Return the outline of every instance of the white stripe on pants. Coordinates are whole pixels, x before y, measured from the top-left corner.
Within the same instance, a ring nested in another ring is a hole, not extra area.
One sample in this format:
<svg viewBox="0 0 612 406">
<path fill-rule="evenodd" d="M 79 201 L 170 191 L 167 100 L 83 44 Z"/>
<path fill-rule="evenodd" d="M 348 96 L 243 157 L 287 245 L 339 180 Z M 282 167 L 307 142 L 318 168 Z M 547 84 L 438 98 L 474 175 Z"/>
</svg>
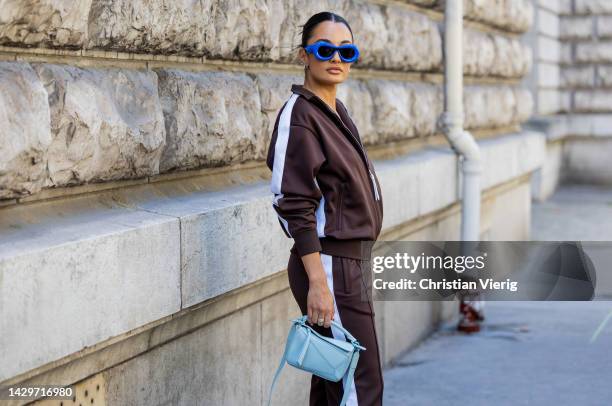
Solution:
<svg viewBox="0 0 612 406">
<path fill-rule="evenodd" d="M 320 253 L 323 266 L 326 274 L 327 284 L 329 289 L 334 297 L 334 321 L 341 325 L 342 325 L 335 298 L 333 282 L 333 275 L 332 271 L 333 259 L 331 255 Z M 349 395 L 346 402 L 346 406 L 358 406 L 357 396 L 354 379 L 351 386 Z M 346 340 L 345 335 L 333 325 L 331 327 L 334 338 L 340 340 Z M 345 391 L 345 383 L 343 379 L 343 385 Z"/>
</svg>

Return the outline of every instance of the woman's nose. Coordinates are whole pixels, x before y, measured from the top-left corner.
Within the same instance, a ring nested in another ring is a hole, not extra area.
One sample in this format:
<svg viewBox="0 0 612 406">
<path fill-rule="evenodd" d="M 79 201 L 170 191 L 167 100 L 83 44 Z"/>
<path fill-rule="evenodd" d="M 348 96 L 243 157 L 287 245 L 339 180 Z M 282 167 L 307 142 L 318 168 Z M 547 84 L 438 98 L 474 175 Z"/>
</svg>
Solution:
<svg viewBox="0 0 612 406">
<path fill-rule="evenodd" d="M 329 60 L 337 62 L 341 62 L 341 60 L 339 56 L 339 50 L 335 50 L 333 55 L 331 59 Z"/>
</svg>

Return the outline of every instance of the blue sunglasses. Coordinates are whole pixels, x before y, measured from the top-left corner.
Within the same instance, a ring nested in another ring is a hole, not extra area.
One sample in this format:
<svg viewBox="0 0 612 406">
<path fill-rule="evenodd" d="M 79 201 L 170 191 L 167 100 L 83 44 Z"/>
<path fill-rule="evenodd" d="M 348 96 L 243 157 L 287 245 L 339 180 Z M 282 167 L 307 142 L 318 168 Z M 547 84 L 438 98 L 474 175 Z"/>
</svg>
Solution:
<svg viewBox="0 0 612 406">
<path fill-rule="evenodd" d="M 345 44 L 340 46 L 336 46 L 324 41 L 320 41 L 303 48 L 308 52 L 315 55 L 318 60 L 325 61 L 332 59 L 335 52 L 338 51 L 340 58 L 343 62 L 351 63 L 357 60 L 359 56 L 359 49 L 353 44 Z"/>
</svg>

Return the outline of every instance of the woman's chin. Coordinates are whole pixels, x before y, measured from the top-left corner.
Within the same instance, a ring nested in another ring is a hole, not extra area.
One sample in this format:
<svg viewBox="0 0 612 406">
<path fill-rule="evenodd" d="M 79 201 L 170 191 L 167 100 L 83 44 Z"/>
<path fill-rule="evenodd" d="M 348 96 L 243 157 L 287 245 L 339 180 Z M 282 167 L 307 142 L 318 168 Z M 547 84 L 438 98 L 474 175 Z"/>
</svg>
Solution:
<svg viewBox="0 0 612 406">
<path fill-rule="evenodd" d="M 321 81 L 326 84 L 330 85 L 339 84 L 345 81 L 346 77 L 343 75 L 336 75 L 328 73 L 326 73 L 322 79 Z"/>
</svg>

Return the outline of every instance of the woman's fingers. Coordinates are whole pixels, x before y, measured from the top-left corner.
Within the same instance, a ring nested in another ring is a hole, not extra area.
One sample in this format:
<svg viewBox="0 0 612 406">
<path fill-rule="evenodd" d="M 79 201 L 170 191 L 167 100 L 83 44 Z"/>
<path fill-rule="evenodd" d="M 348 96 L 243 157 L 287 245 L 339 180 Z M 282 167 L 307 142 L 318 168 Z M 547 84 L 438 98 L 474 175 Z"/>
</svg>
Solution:
<svg viewBox="0 0 612 406">
<path fill-rule="evenodd" d="M 319 324 L 318 322 L 321 318 L 323 321 L 323 326 L 327 328 L 331 327 L 331 322 L 334 318 L 334 313 L 333 309 L 330 310 L 316 309 L 313 307 L 308 307 L 308 320 L 312 326 L 314 324 Z"/>
<path fill-rule="evenodd" d="M 331 321 L 333 316 L 333 312 L 327 312 L 327 313 L 324 320 L 324 327 L 329 328 L 331 325 Z"/>
<path fill-rule="evenodd" d="M 318 324 L 318 321 L 320 317 L 320 312 L 318 310 L 314 310 L 313 313 L 313 322 L 314 324 Z"/>
<path fill-rule="evenodd" d="M 326 328 L 329 328 L 334 317 L 334 300 L 333 296 L 326 285 L 322 288 L 315 288 L 311 287 L 309 291 L 307 302 L 308 320 L 311 325 L 319 325 Z"/>
</svg>

